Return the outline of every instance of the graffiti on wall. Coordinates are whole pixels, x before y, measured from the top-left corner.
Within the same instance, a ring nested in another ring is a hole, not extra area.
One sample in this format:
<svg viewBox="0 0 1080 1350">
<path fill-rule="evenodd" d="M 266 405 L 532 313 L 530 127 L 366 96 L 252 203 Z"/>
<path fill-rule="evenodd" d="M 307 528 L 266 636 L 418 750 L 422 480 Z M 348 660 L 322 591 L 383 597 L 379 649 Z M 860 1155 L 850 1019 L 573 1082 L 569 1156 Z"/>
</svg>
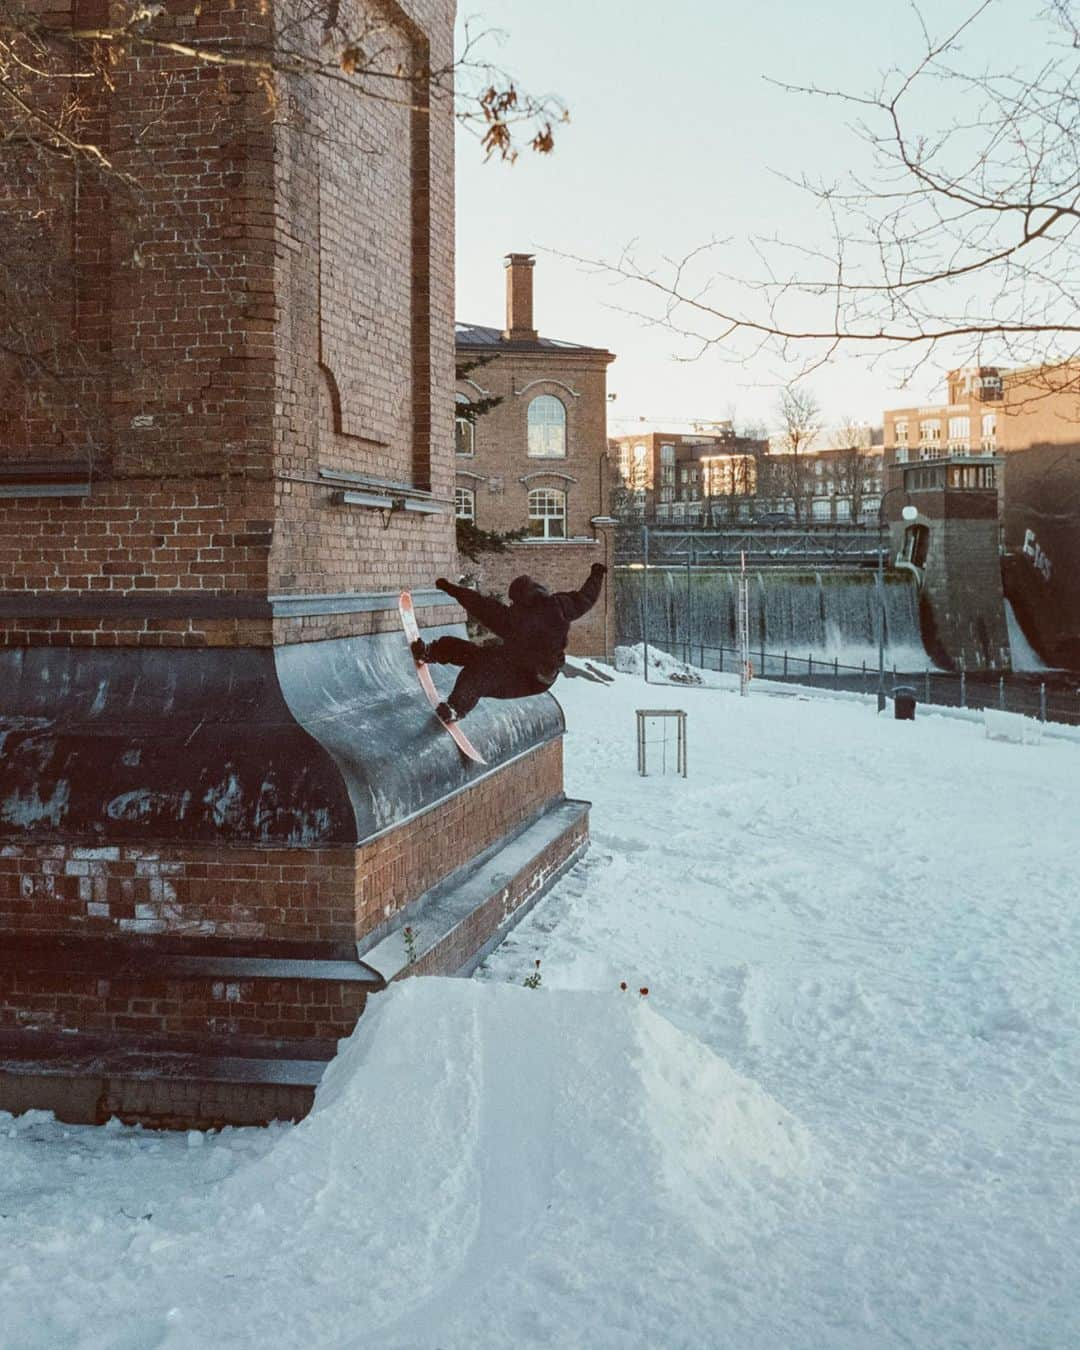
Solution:
<svg viewBox="0 0 1080 1350">
<path fill-rule="evenodd" d="M 1050 581 L 1052 573 L 1052 565 L 1051 560 L 1039 544 L 1034 531 L 1030 529 L 1025 529 L 1022 552 L 1032 559 L 1033 566 L 1046 582 Z"/>
</svg>

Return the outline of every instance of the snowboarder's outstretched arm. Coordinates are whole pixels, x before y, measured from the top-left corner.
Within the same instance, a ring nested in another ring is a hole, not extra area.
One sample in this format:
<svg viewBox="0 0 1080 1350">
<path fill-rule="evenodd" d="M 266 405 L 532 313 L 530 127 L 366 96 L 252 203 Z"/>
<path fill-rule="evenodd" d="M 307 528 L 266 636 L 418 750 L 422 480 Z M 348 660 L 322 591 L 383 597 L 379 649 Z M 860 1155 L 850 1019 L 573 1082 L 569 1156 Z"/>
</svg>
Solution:
<svg viewBox="0 0 1080 1350">
<path fill-rule="evenodd" d="M 581 617 L 591 609 L 598 599 L 607 569 L 603 564 L 597 563 L 592 566 L 588 579 L 577 592 L 560 592 L 556 596 L 565 618 L 571 622 Z"/>
<path fill-rule="evenodd" d="M 466 612 L 481 623 L 498 637 L 509 637 L 510 625 L 510 610 L 508 606 L 491 597 L 485 596 L 475 590 L 455 585 L 444 578 L 438 578 L 435 586 L 449 595 L 464 608 Z"/>
</svg>

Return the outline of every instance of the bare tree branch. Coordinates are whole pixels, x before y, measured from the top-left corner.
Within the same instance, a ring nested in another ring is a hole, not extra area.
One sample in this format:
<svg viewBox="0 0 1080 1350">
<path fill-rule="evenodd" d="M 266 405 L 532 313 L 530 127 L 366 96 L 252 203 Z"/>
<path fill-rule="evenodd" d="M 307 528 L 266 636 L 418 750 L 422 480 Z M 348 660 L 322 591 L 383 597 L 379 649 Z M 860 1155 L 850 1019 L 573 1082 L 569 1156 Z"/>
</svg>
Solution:
<svg viewBox="0 0 1080 1350">
<path fill-rule="evenodd" d="M 747 240 L 751 262 L 714 266 L 721 255 L 738 247 L 714 241 L 676 260 L 642 261 L 633 248 L 614 261 L 575 260 L 626 283 L 633 299 L 627 309 L 687 340 L 691 360 L 710 350 L 739 361 L 764 350 L 801 362 L 804 375 L 843 348 L 866 353 L 905 351 L 979 357 L 986 364 L 1061 364 L 1080 357 L 1080 29 L 1076 0 L 1031 4 L 1032 49 L 1003 70 L 981 67 L 967 45 L 992 19 L 993 0 L 978 0 L 962 21 L 936 37 L 918 9 L 911 8 L 924 48 L 909 68 L 891 71 L 868 93 L 778 83 L 789 96 L 826 100 L 852 112 L 851 130 L 864 149 L 863 163 L 834 182 L 789 179 L 816 207 L 816 217 L 801 234 Z M 954 115 L 933 125 L 934 110 L 952 107 Z"/>
</svg>

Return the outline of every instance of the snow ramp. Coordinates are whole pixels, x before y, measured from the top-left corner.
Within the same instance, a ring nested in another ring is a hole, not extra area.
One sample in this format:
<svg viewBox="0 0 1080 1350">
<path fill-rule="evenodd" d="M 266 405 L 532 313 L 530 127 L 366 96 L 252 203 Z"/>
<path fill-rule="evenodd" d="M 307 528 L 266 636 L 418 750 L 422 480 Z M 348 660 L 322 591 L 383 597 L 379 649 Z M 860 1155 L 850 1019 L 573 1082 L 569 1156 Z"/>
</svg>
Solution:
<svg viewBox="0 0 1080 1350">
<path fill-rule="evenodd" d="M 129 1326 L 163 1347 L 288 1345 L 468 1348 L 516 1345 L 701 1347 L 713 1343 L 720 1307 L 746 1286 L 754 1251 L 779 1230 L 812 1189 L 809 1140 L 800 1125 L 759 1087 L 652 1010 L 636 993 L 566 992 L 435 978 L 404 981 L 378 996 L 323 1078 L 312 1113 L 265 1155 L 229 1175 L 169 1239 L 128 1251 L 123 1314 Z M 88 1302 L 104 1317 L 117 1314 L 99 1287 Z"/>
</svg>

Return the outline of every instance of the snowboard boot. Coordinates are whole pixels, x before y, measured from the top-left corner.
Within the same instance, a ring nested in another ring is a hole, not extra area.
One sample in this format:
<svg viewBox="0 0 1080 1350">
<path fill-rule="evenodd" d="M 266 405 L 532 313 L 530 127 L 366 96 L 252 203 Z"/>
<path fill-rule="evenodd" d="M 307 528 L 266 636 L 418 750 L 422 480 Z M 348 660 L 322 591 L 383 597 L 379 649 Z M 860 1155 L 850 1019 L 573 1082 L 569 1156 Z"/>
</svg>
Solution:
<svg viewBox="0 0 1080 1350">
<path fill-rule="evenodd" d="M 454 722 L 458 720 L 456 712 L 447 702 L 444 701 L 439 703 L 435 709 L 436 715 L 445 723 Z"/>
<path fill-rule="evenodd" d="M 422 638 L 417 638 L 409 647 L 415 661 L 419 663 L 427 661 L 427 646 L 425 642 Z"/>
</svg>

